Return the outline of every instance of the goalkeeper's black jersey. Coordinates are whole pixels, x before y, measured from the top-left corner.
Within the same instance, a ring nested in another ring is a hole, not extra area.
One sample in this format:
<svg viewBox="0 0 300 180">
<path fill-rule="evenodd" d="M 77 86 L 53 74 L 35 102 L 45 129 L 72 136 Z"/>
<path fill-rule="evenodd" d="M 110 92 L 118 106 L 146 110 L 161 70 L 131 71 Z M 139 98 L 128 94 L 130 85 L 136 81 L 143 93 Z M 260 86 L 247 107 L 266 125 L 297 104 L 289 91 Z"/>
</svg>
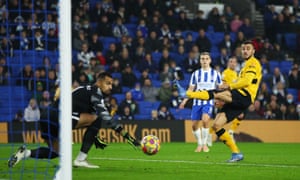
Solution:
<svg viewBox="0 0 300 180">
<path fill-rule="evenodd" d="M 104 96 L 100 89 L 96 86 L 87 85 L 85 86 L 81 86 L 73 90 L 72 95 L 72 110 L 73 112 L 82 113 L 95 113 L 99 115 L 104 112 L 108 111 L 105 105 L 104 98 Z"/>
</svg>

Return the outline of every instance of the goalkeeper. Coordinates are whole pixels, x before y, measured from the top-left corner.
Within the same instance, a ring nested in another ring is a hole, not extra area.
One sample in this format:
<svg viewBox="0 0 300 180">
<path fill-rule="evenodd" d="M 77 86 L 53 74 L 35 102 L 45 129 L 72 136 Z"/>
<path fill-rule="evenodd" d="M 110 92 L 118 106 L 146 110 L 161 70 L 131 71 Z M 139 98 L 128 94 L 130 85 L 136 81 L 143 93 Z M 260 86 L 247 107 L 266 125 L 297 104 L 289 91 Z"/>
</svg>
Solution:
<svg viewBox="0 0 300 180">
<path fill-rule="evenodd" d="M 128 140 L 128 143 L 135 147 L 140 146 L 140 142 L 139 142 L 125 131 L 124 131 L 122 126 L 115 121 L 113 119 L 106 107 L 104 101 L 104 97 L 110 94 L 112 87 L 113 78 L 109 73 L 103 72 L 97 76 L 96 83 L 93 85 L 81 86 L 73 90 L 72 95 L 72 129 L 87 127 L 87 128 L 83 137 L 82 144 L 80 151 L 74 162 L 74 167 L 99 168 L 99 166 L 88 163 L 87 159 L 88 153 L 92 145 L 95 144 L 97 148 L 105 148 L 107 144 L 99 139 L 98 134 L 100 127 L 101 129 L 102 120 L 106 121 L 108 125 L 112 128 L 118 133 Z M 9 160 L 18 158 L 16 159 L 14 164 L 9 162 L 10 167 L 14 166 L 18 161 L 26 156 L 28 150 L 20 148 L 18 152 Z M 49 154 L 47 156 L 43 158 L 48 158 Z M 58 152 L 58 149 L 55 150 Z"/>
</svg>

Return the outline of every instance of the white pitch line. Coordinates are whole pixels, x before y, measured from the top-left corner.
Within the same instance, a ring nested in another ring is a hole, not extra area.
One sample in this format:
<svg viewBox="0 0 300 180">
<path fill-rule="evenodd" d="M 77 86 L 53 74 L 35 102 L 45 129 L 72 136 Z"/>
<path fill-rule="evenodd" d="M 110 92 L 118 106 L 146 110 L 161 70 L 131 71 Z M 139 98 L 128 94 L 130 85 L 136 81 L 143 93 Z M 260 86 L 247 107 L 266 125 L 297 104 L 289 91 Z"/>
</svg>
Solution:
<svg viewBox="0 0 300 180">
<path fill-rule="evenodd" d="M 206 162 L 194 161 L 176 160 L 163 160 L 147 159 L 143 159 L 125 158 L 104 158 L 106 157 L 100 158 L 95 157 L 90 159 L 104 160 L 123 161 L 135 161 L 150 162 L 154 162 L 173 163 L 179 163 L 196 164 L 200 164 L 219 165 L 229 165 L 244 166 L 248 166 L 265 167 L 284 168 L 300 168 L 300 166 L 292 165 L 283 165 L 265 164 L 261 164 L 243 163 L 230 163 L 212 162 Z"/>
</svg>

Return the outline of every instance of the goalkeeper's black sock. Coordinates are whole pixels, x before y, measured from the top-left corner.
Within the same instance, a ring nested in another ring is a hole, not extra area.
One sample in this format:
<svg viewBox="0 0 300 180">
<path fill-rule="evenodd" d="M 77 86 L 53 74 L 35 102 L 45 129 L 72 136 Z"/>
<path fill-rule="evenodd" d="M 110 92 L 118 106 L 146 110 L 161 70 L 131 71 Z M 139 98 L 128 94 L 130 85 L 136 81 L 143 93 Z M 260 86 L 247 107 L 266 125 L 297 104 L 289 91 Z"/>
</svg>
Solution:
<svg viewBox="0 0 300 180">
<path fill-rule="evenodd" d="M 31 150 L 30 158 L 31 156 L 31 158 L 42 159 L 52 159 L 58 157 L 58 154 L 55 152 L 53 150 L 52 152 L 50 148 L 46 147 L 42 147 L 35 149 Z"/>
<path fill-rule="evenodd" d="M 101 126 L 101 119 L 99 118 L 97 118 L 87 129 L 85 132 L 83 139 L 81 148 L 81 152 L 86 153 L 86 155 L 89 151 L 92 145 L 94 144 L 95 140 L 96 137 Z"/>
</svg>

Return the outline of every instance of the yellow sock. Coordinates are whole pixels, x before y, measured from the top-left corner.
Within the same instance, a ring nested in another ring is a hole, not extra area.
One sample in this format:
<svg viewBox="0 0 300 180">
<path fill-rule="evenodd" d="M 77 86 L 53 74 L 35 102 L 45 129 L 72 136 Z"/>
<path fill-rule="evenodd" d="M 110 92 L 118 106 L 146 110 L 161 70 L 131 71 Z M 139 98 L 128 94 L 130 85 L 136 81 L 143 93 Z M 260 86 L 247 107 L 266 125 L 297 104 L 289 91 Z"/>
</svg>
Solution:
<svg viewBox="0 0 300 180">
<path fill-rule="evenodd" d="M 217 132 L 217 134 L 221 131 L 225 131 L 221 136 L 220 134 L 219 139 L 225 143 L 223 144 L 225 144 L 229 147 L 233 154 L 234 153 L 239 153 L 240 151 L 236 144 L 231 137 L 228 132 L 223 129 L 221 129 L 221 130 Z"/>
<path fill-rule="evenodd" d="M 190 98 L 200 99 L 203 100 L 209 100 L 210 98 L 210 96 L 208 92 L 206 91 L 195 91 L 197 92 L 191 91 L 186 91 L 186 96 Z"/>
<path fill-rule="evenodd" d="M 213 128 L 211 126 L 209 129 L 209 133 L 212 134 L 215 132 Z"/>
<path fill-rule="evenodd" d="M 240 124 L 240 119 L 239 121 L 236 117 L 232 122 L 231 125 L 231 129 L 230 127 L 231 130 L 235 131 Z"/>
</svg>

